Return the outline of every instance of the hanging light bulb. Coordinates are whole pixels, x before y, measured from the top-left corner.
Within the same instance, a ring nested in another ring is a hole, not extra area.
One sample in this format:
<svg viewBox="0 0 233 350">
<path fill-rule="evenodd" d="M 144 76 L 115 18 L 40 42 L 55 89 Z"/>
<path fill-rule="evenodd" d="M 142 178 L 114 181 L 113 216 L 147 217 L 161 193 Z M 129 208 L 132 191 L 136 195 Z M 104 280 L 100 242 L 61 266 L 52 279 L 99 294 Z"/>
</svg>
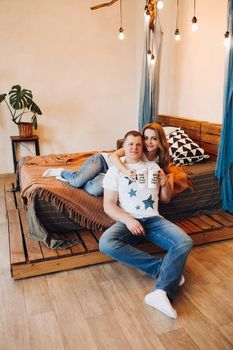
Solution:
<svg viewBox="0 0 233 350">
<path fill-rule="evenodd" d="M 148 50 L 147 52 L 148 58 L 151 58 L 151 54 L 152 54 L 151 50 Z"/>
<path fill-rule="evenodd" d="M 149 9 L 147 5 L 144 7 L 144 11 L 145 17 L 148 13 Z"/>
<path fill-rule="evenodd" d="M 198 28 L 197 19 L 195 16 L 192 18 L 192 31 L 195 32 L 197 31 L 199 27 Z"/>
<path fill-rule="evenodd" d="M 124 29 L 123 31 L 122 22 L 122 0 L 120 0 L 120 22 L 121 26 L 120 24 L 119 35 L 119 39 L 122 40 L 125 38 Z"/>
<path fill-rule="evenodd" d="M 224 39 L 223 43 L 226 48 L 230 47 L 230 37 L 229 26 L 230 16 L 231 18 L 230 13 L 230 6 L 228 5 L 227 21 L 227 29 L 224 35 Z"/>
<path fill-rule="evenodd" d="M 176 29 L 174 35 L 175 33 L 175 39 L 176 41 L 180 41 L 181 37 L 179 32 L 178 25 L 179 9 L 179 0 L 177 0 L 177 9 L 176 24 Z"/>
<path fill-rule="evenodd" d="M 161 0 L 159 0 L 157 3 L 157 7 L 159 10 L 163 9 L 164 5 L 163 1 Z"/>
<path fill-rule="evenodd" d="M 145 18 L 148 23 L 150 19 L 150 11 L 148 7 L 147 8 L 147 9 L 145 13 Z"/>
<path fill-rule="evenodd" d="M 227 32 L 224 34 L 224 39 L 223 43 L 225 47 L 229 47 L 230 45 L 230 40 L 229 31 L 225 31 Z"/>
<path fill-rule="evenodd" d="M 155 58 L 154 54 L 151 54 L 151 58 L 150 62 L 151 64 L 155 64 Z"/>
<path fill-rule="evenodd" d="M 198 27 L 196 13 L 196 0 L 194 0 L 194 15 L 192 19 L 192 31 L 195 32 L 198 30 Z"/>
<path fill-rule="evenodd" d="M 175 33 L 175 39 L 176 41 L 180 41 L 181 38 L 178 27 L 177 30 L 176 28 L 174 35 Z"/>
<path fill-rule="evenodd" d="M 126 37 L 125 36 L 124 31 L 122 27 L 120 27 L 119 32 L 119 39 L 122 40 Z"/>
</svg>

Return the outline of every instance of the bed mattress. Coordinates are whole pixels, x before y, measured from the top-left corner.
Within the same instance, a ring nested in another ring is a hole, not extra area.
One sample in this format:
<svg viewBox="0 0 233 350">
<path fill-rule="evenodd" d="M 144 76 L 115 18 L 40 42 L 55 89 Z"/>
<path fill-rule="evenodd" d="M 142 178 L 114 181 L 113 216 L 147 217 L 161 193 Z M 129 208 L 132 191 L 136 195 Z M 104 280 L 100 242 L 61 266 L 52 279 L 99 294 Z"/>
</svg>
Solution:
<svg viewBox="0 0 233 350">
<path fill-rule="evenodd" d="M 174 220 L 186 218 L 186 217 L 203 213 L 215 208 L 221 208 L 221 203 L 220 188 L 217 179 L 215 175 L 215 170 L 216 162 L 213 160 L 207 160 L 196 164 L 189 166 L 185 168 L 189 178 L 191 180 L 192 188 L 187 189 L 178 195 L 173 198 L 169 204 L 160 204 L 159 207 L 160 214 L 169 219 Z"/>
<path fill-rule="evenodd" d="M 221 204 L 220 191 L 217 180 L 215 176 L 215 168 L 216 162 L 212 160 L 208 160 L 188 167 L 186 169 L 188 176 L 191 181 L 192 187 L 191 189 L 187 189 L 173 198 L 169 204 L 159 204 L 159 213 L 169 220 L 174 220 L 186 218 L 186 217 L 203 213 L 214 208 L 220 208 Z M 69 212 L 64 208 L 62 212 L 58 211 L 54 206 L 37 196 L 35 199 L 35 205 L 36 215 L 47 230 L 51 232 L 62 233 L 67 233 L 73 231 L 77 231 L 83 227 L 69 217 Z"/>
</svg>

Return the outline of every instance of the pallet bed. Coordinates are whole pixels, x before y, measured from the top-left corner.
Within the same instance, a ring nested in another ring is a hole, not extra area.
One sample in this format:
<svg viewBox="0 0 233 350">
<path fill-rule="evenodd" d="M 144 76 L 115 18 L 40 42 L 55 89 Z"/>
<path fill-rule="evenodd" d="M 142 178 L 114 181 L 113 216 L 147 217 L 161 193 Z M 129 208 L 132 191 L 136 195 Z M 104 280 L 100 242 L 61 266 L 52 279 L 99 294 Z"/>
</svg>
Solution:
<svg viewBox="0 0 233 350">
<path fill-rule="evenodd" d="M 101 234 L 95 234 L 88 230 L 79 231 L 79 237 L 82 243 L 75 246 L 69 249 L 59 250 L 48 249 L 43 243 L 28 238 L 26 214 L 19 192 L 14 192 L 14 184 L 5 186 L 5 198 L 8 222 L 11 276 L 15 279 L 21 279 L 80 267 L 113 261 L 111 258 L 106 256 L 99 251 L 98 246 L 98 241 Z M 233 215 L 226 212 L 217 212 L 213 211 L 211 214 L 194 217 L 188 219 L 174 222 L 193 238 L 194 245 L 198 245 L 233 238 Z M 144 250 L 150 253 L 157 253 L 163 251 L 149 242 L 140 245 L 140 249 Z"/>
<path fill-rule="evenodd" d="M 5 199 L 8 224 L 10 255 L 10 261 L 11 275 L 15 280 L 81 267 L 113 261 L 113 259 L 102 254 L 98 248 L 98 243 L 101 233 L 94 233 L 89 230 L 78 231 L 80 233 L 71 233 L 72 238 L 79 238 L 81 243 L 69 249 L 59 250 L 49 249 L 42 243 L 28 238 L 28 229 L 25 209 L 19 191 L 15 191 L 15 183 L 5 185 Z M 193 239 L 194 245 L 197 245 L 220 241 L 233 238 L 233 214 L 222 211 L 213 211 L 206 215 L 202 215 L 174 222 L 179 226 Z M 221 130 L 221 125 L 175 117 L 160 115 L 158 120 L 162 125 L 179 126 L 183 128 L 193 140 L 197 142 L 211 157 L 216 158 Z M 144 250 L 151 254 L 161 252 L 161 249 L 146 241 L 145 243 L 140 245 L 140 249 Z M 118 140 L 117 146 L 120 146 L 122 140 Z"/>
</svg>

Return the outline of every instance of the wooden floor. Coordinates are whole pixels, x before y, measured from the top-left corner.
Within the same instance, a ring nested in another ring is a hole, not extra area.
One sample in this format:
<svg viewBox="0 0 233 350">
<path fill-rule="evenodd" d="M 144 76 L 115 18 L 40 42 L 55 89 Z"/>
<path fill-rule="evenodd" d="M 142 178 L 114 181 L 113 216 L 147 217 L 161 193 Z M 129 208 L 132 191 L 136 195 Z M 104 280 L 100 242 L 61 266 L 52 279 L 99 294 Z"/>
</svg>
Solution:
<svg viewBox="0 0 233 350">
<path fill-rule="evenodd" d="M 0 268 L 0 350 L 40 350 L 44 349 L 53 350 L 93 350 L 97 349 L 118 350 L 154 350 L 199 349 L 214 350 L 233 349 L 233 239 L 194 247 L 186 264 L 184 274 L 187 282 L 180 289 L 173 305 L 177 311 L 179 317 L 175 320 L 170 319 L 144 304 L 144 297 L 151 289 L 154 281 L 143 273 L 116 262 L 86 267 L 48 275 L 19 280 L 12 279 L 10 272 L 8 238 L 8 229 L 4 199 L 4 184 L 12 182 L 13 177 L 0 175 L 0 217 L 1 233 Z"/>
</svg>

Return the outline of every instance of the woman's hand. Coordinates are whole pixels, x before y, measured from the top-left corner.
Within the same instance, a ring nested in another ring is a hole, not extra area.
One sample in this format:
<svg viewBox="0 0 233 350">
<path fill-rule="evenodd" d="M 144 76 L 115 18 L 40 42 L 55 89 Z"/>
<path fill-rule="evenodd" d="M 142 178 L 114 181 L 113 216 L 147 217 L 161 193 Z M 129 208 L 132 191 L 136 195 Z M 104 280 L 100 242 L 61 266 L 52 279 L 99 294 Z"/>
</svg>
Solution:
<svg viewBox="0 0 233 350">
<path fill-rule="evenodd" d="M 159 183 L 161 187 L 165 187 L 167 183 L 168 178 L 167 177 L 163 170 L 161 168 L 158 172 Z"/>
<path fill-rule="evenodd" d="M 162 169 L 160 169 L 158 173 L 160 189 L 160 192 L 159 197 L 161 201 L 165 203 L 169 203 L 169 200 L 170 202 L 172 196 L 172 192 L 168 179 L 166 175 Z"/>
</svg>

